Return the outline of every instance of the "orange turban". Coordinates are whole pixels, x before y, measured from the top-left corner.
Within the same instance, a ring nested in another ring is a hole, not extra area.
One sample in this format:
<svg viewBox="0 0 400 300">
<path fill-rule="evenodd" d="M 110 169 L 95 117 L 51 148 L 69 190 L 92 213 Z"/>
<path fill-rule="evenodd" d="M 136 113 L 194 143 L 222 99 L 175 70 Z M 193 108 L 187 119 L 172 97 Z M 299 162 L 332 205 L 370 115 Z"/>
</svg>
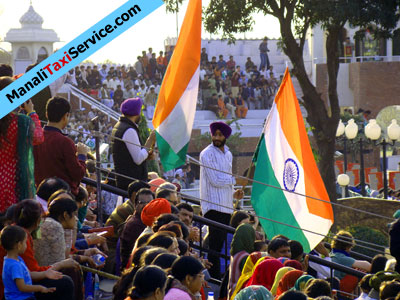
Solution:
<svg viewBox="0 0 400 300">
<path fill-rule="evenodd" d="M 171 213 L 171 206 L 167 199 L 161 198 L 157 198 L 148 203 L 143 209 L 141 215 L 141 219 L 143 223 L 147 226 L 152 226 L 156 218 L 162 214 L 167 213 Z"/>
<path fill-rule="evenodd" d="M 154 179 L 147 183 L 150 185 L 150 190 L 154 193 L 155 193 L 157 188 L 162 184 L 166 182 L 167 181 L 161 178 L 158 178 Z"/>
</svg>

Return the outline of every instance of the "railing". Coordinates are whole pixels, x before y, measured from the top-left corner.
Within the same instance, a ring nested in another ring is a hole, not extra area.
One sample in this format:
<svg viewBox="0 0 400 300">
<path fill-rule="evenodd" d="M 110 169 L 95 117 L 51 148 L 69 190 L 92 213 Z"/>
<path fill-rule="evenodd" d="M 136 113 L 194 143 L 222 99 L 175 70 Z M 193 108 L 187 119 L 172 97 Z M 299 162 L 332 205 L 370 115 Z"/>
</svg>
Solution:
<svg viewBox="0 0 400 300">
<path fill-rule="evenodd" d="M 227 233 L 234 234 L 235 230 L 233 227 L 195 215 L 192 220 L 202 225 L 212 226 L 225 231 L 225 253 L 217 253 L 210 249 L 204 248 L 202 244 L 203 239 L 201 229 L 200 232 L 200 244 L 198 245 L 191 243 L 191 247 L 199 251 L 201 257 L 205 253 L 214 253 L 225 260 L 225 264 L 226 268 L 230 259 L 229 253 L 227 253 Z M 319 264 L 326 267 L 330 268 L 331 278 L 333 278 L 333 270 L 335 270 L 360 278 L 366 275 L 366 273 L 332 262 L 323 259 L 313 255 L 309 255 L 309 261 Z M 117 195 L 127 198 L 129 193 L 116 187 L 101 183 L 102 190 L 108 191 Z M 362 254 L 356 252 L 350 251 L 350 255 L 355 258 L 364 260 L 371 261 L 371 258 Z M 200 201 L 189 196 L 181 194 L 183 201 L 189 202 L 194 204 L 199 205 Z M 91 186 L 96 186 L 96 181 L 85 177 L 82 182 Z M 219 280 L 211 278 L 209 281 L 216 284 L 221 284 Z"/>
<path fill-rule="evenodd" d="M 340 64 L 341 63 L 348 63 L 363 62 L 376 61 L 387 62 L 396 61 L 400 61 L 400 56 L 381 56 L 375 55 L 377 56 L 355 56 L 339 57 Z M 328 61 L 326 57 L 317 57 L 313 59 L 313 63 L 316 64 L 324 64 Z"/>
<path fill-rule="evenodd" d="M 92 107 L 97 109 L 105 113 L 108 117 L 108 121 L 110 121 L 110 118 L 114 120 L 114 121 L 118 121 L 120 114 L 97 100 L 93 98 L 77 88 L 70 84 L 65 84 L 69 89 L 69 93 L 70 93 L 79 98 L 80 102 L 82 100 L 87 103 Z"/>
</svg>

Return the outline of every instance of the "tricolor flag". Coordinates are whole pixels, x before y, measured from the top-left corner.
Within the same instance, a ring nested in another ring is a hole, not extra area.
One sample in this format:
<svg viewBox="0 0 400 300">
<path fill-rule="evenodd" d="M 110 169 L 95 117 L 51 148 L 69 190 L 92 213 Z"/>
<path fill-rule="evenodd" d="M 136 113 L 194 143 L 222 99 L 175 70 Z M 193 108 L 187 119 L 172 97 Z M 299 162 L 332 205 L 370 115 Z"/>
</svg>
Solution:
<svg viewBox="0 0 400 300">
<path fill-rule="evenodd" d="M 196 109 L 198 91 L 200 64 L 201 42 L 201 29 L 202 11 L 201 0 L 190 0 L 188 6 L 179 37 L 171 59 L 167 68 L 155 109 L 153 120 L 153 125 L 156 131 L 156 138 L 162 164 L 165 171 L 178 167 L 185 163 L 187 150 L 191 135 Z"/>
<path fill-rule="evenodd" d="M 307 230 L 325 235 L 328 233 L 333 222 L 333 211 L 330 203 L 320 201 L 301 195 L 305 195 L 329 201 L 328 195 L 316 164 L 308 138 L 303 119 L 288 69 L 286 70 L 283 80 L 267 119 L 262 135 L 253 158 L 255 166 L 254 180 L 279 188 L 270 187 L 254 182 L 253 184 L 251 201 L 257 215 L 305 230 L 297 229 L 260 218 L 261 225 L 269 238 L 281 234 L 298 241 L 303 245 L 305 252 L 310 252 L 324 237 L 308 232 Z M 299 195 L 289 192 L 295 192 L 301 194 Z"/>
</svg>

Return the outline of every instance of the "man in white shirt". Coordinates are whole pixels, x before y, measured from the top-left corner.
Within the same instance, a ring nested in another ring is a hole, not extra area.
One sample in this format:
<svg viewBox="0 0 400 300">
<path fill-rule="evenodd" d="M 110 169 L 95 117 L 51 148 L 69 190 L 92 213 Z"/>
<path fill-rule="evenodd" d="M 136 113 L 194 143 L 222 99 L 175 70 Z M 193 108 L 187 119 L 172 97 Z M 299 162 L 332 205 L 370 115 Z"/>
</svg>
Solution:
<svg viewBox="0 0 400 300">
<path fill-rule="evenodd" d="M 155 131 L 153 130 L 143 147 L 140 139 L 138 126 L 140 119 L 142 104 L 142 100 L 139 98 L 132 98 L 126 100 L 122 103 L 120 108 L 122 115 L 117 123 L 114 127 L 112 132 L 111 147 L 116 173 L 125 175 L 134 178 L 134 179 L 129 179 L 122 176 L 116 176 L 117 187 L 122 189 L 127 190 L 129 184 L 135 179 L 138 180 L 147 181 L 148 178 L 146 161 L 153 158 L 152 149 L 155 143 Z"/>
<path fill-rule="evenodd" d="M 201 206 L 204 217 L 224 224 L 228 225 L 230 220 L 233 209 L 233 198 L 240 199 L 243 197 L 243 190 L 238 190 L 234 193 L 233 187 L 236 183 L 235 177 L 232 175 L 232 154 L 229 149 L 225 144 L 227 139 L 231 134 L 232 130 L 228 125 L 223 122 L 214 122 L 210 124 L 210 129 L 213 142 L 200 153 L 200 190 Z M 227 233 L 211 226 L 209 228 L 209 248 L 220 253 Z M 220 262 L 219 256 L 209 252 L 208 259 L 213 265 L 209 271 L 211 276 L 217 279 L 221 279 Z"/>
</svg>

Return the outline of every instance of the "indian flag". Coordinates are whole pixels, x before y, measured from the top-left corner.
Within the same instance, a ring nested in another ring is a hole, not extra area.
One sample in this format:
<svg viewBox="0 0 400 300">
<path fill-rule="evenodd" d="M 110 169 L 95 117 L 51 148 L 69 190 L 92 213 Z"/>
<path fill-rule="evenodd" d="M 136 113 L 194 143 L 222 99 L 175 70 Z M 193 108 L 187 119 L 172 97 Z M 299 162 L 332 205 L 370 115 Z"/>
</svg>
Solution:
<svg viewBox="0 0 400 300">
<path fill-rule="evenodd" d="M 179 37 L 171 59 L 167 68 L 158 98 L 152 123 L 156 131 L 157 144 L 160 152 L 160 157 L 164 170 L 167 171 L 180 166 L 186 162 L 186 155 L 195 116 L 198 92 L 200 65 L 201 41 L 201 25 L 202 11 L 201 0 L 190 0 L 188 6 Z"/>
<path fill-rule="evenodd" d="M 330 201 L 313 156 L 298 102 L 288 69 L 286 71 L 283 80 L 267 119 L 262 135 L 253 158 L 255 166 L 254 181 L 252 191 L 251 201 L 257 215 L 282 223 L 281 224 L 260 218 L 261 224 L 269 239 L 278 234 L 284 235 L 291 239 L 299 241 L 307 252 L 311 251 L 324 237 L 308 231 L 326 235 L 333 223 L 333 211 L 330 203 L 319 201 L 312 198 Z M 268 186 L 256 182 L 266 183 Z"/>
</svg>

